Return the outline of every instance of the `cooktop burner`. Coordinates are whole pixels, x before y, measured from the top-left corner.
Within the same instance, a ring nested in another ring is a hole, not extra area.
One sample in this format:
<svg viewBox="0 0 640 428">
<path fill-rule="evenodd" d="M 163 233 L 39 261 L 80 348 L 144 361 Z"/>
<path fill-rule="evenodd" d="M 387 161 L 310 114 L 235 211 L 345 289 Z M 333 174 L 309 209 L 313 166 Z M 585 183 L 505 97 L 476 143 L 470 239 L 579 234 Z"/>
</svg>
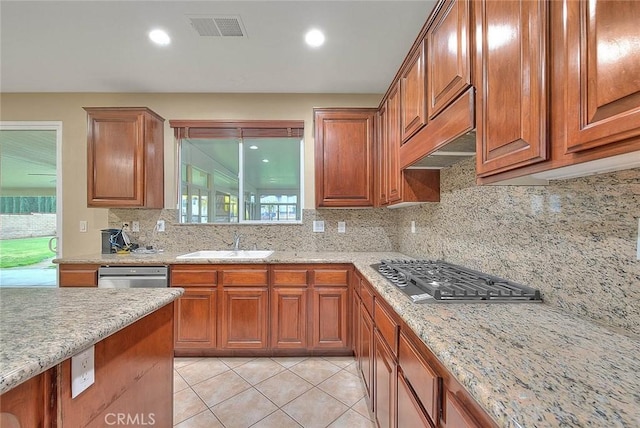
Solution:
<svg viewBox="0 0 640 428">
<path fill-rule="evenodd" d="M 382 260 L 381 263 L 372 265 L 375 269 L 406 294 L 415 302 L 438 301 L 479 301 L 514 302 L 542 302 L 539 290 L 503 279 L 442 261 L 418 260 Z"/>
</svg>

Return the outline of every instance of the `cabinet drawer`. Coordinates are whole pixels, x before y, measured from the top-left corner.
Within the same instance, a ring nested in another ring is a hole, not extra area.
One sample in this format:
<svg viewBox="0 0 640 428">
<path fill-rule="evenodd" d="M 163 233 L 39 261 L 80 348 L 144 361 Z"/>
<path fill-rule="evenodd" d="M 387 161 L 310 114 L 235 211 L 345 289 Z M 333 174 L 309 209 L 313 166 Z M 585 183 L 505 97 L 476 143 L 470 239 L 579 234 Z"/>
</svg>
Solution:
<svg viewBox="0 0 640 428">
<path fill-rule="evenodd" d="M 246 285 L 268 285 L 268 271 L 265 269 L 240 269 L 238 270 L 225 270 L 221 271 L 221 282 L 223 286 Z"/>
<path fill-rule="evenodd" d="M 373 316 L 374 296 L 373 291 L 370 284 L 369 285 L 364 279 L 361 283 L 360 292 L 360 296 L 363 304 L 371 316 Z"/>
<path fill-rule="evenodd" d="M 470 414 L 467 410 L 464 405 L 451 391 L 447 390 L 444 397 L 444 418 L 446 422 L 446 428 L 480 428 L 480 426 Z"/>
<path fill-rule="evenodd" d="M 280 269 L 273 269 L 273 275 L 272 280 L 274 286 L 302 286 L 306 287 L 308 282 L 308 270 Z"/>
<path fill-rule="evenodd" d="M 421 357 L 419 353 L 408 341 L 403 334 L 400 334 L 399 347 L 399 364 L 409 385 L 411 385 L 422 405 L 432 420 L 436 421 L 438 416 L 437 407 L 439 384 L 439 379 L 433 368 Z"/>
<path fill-rule="evenodd" d="M 376 327 L 380 332 L 386 343 L 396 358 L 398 353 L 398 339 L 399 325 L 392 318 L 387 311 L 380 303 L 379 300 L 375 300 L 375 313 L 374 318 Z"/>
<path fill-rule="evenodd" d="M 217 271 L 208 266 L 195 265 L 193 266 L 171 266 L 170 281 L 171 286 L 207 286 L 209 287 L 217 283 Z"/>
<path fill-rule="evenodd" d="M 98 265 L 59 265 L 59 287 L 97 287 L 97 279 Z"/>
<path fill-rule="evenodd" d="M 348 269 L 332 270 L 318 270 L 313 271 L 315 272 L 315 279 L 314 284 L 321 286 L 348 286 Z"/>
</svg>

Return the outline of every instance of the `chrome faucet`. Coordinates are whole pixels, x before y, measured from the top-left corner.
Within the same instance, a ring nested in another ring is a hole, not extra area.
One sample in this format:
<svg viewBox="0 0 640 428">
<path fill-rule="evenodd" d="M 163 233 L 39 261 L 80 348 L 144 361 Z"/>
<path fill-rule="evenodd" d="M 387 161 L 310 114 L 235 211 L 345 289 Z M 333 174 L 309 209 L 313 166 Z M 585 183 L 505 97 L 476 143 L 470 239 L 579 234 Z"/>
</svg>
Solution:
<svg viewBox="0 0 640 428">
<path fill-rule="evenodd" d="M 233 244 L 233 250 L 235 251 L 239 251 L 240 247 L 240 242 L 242 235 L 240 235 L 236 230 L 234 233 L 233 241 L 232 246 Z"/>
</svg>

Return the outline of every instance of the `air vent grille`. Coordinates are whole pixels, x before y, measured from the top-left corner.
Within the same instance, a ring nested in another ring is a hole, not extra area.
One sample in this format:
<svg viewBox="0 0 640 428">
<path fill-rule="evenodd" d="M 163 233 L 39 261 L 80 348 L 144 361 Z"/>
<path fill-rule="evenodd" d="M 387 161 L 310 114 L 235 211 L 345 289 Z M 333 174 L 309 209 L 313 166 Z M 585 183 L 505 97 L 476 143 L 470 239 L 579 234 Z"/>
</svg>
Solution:
<svg viewBox="0 0 640 428">
<path fill-rule="evenodd" d="M 206 37 L 228 37 L 239 38 L 246 37 L 246 33 L 240 16 L 186 16 L 194 30 L 201 36 Z"/>
</svg>

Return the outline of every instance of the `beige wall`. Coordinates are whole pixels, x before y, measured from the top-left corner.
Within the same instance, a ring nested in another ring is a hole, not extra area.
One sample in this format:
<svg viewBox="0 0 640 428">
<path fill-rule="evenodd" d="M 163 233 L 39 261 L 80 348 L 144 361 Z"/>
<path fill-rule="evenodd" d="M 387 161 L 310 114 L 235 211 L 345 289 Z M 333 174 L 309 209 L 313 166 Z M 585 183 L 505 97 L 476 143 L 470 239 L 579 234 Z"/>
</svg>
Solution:
<svg viewBox="0 0 640 428">
<path fill-rule="evenodd" d="M 198 119 L 305 120 L 305 190 L 304 208 L 314 208 L 313 129 L 313 107 L 376 107 L 382 98 L 381 94 L 363 95 L 335 94 L 127 94 L 82 93 L 74 94 L 0 94 L 0 121 L 63 121 L 62 140 L 62 204 L 63 222 L 62 239 L 63 257 L 99 252 L 100 229 L 108 227 L 108 209 L 86 208 L 86 114 L 82 107 L 119 106 L 147 106 L 166 119 L 165 126 L 165 208 L 176 208 L 176 149 L 173 133 L 167 121 L 175 119 Z M 79 220 L 88 220 L 89 229 L 87 233 L 79 233 Z"/>
</svg>

